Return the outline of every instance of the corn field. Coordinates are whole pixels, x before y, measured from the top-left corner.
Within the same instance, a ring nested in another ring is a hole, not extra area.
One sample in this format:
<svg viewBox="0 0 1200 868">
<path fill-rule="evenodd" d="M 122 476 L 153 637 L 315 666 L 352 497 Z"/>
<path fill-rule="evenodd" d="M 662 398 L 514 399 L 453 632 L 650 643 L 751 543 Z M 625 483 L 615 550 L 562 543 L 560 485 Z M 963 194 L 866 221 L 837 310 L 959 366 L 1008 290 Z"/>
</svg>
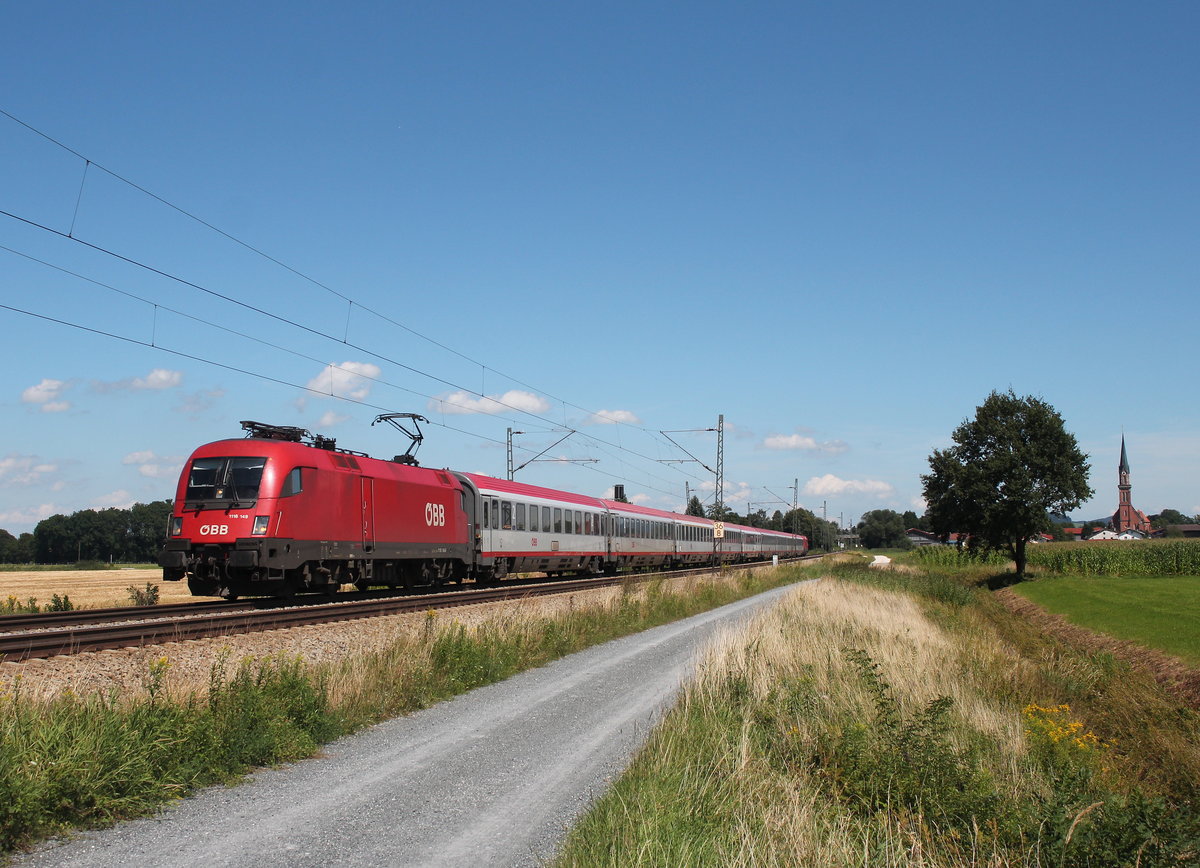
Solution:
<svg viewBox="0 0 1200 868">
<path fill-rule="evenodd" d="M 905 562 L 934 567 L 955 567 L 973 564 L 1004 566 L 1012 559 L 1005 553 L 981 549 L 972 550 L 952 545 L 924 545 L 914 548 L 902 557 Z"/>
<path fill-rule="evenodd" d="M 1028 565 L 1056 573 L 1080 575 L 1143 576 L 1200 575 L 1200 540 L 1155 540 L 1151 541 L 1104 541 L 1051 543 L 1028 546 Z"/>
</svg>

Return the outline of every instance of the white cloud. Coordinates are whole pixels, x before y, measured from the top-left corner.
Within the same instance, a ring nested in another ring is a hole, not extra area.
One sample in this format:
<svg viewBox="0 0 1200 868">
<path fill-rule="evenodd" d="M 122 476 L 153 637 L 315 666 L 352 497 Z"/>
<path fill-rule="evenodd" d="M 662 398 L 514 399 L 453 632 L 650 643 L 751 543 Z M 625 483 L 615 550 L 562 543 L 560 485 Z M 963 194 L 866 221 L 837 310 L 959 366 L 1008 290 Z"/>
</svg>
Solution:
<svg viewBox="0 0 1200 868">
<path fill-rule="evenodd" d="M 50 503 L 34 506 L 21 508 L 0 513 L 0 524 L 9 528 L 35 525 L 38 522 L 58 512 L 56 505 Z"/>
<path fill-rule="evenodd" d="M 844 480 L 830 473 L 820 477 L 813 477 L 808 480 L 802 490 L 803 494 L 815 496 L 824 496 L 848 494 L 865 494 L 881 498 L 887 497 L 894 493 L 894 488 L 888 483 L 876 480 Z"/>
<path fill-rule="evenodd" d="M 587 424 L 614 424 L 623 423 L 636 425 L 641 424 L 641 420 L 632 412 L 627 410 L 598 410 L 587 419 Z"/>
<path fill-rule="evenodd" d="M 330 396 L 360 401 L 364 400 L 369 394 L 373 381 L 379 378 L 382 372 L 378 366 L 370 363 L 348 361 L 338 364 L 328 364 L 322 372 L 308 382 L 307 389 L 322 396 Z"/>
<path fill-rule="evenodd" d="M 429 410 L 452 415 L 478 413 L 493 415 L 513 410 L 535 413 L 543 413 L 550 409 L 550 404 L 543 398 L 532 393 L 518 390 L 511 390 L 497 396 L 478 396 L 461 390 L 440 398 L 432 399 L 429 403 Z"/>
<path fill-rule="evenodd" d="M 168 479 L 177 477 L 183 463 L 183 457 L 158 456 L 151 449 L 127 454 L 122 460 L 123 465 L 137 465 L 139 474 L 148 478 L 157 479 Z"/>
<path fill-rule="evenodd" d="M 914 510 L 923 513 L 927 510 L 927 502 L 923 496 L 917 496 L 912 498 L 910 502 Z"/>
<path fill-rule="evenodd" d="M 723 495 L 723 500 L 726 505 L 735 502 L 741 502 L 750 500 L 754 487 L 745 482 L 737 482 L 731 487 L 727 482 Z M 698 495 L 702 493 L 707 494 L 715 493 L 715 481 L 706 480 L 690 487 L 692 492 Z"/>
<path fill-rule="evenodd" d="M 819 442 L 810 436 L 798 434 L 768 436 L 763 442 L 763 447 L 768 449 L 782 451 L 804 451 L 835 455 L 846 451 L 849 447 L 844 441 L 838 440 Z"/>
<path fill-rule="evenodd" d="M 333 410 L 329 410 L 322 415 L 316 422 L 314 427 L 319 428 L 326 428 L 333 427 L 340 424 L 350 418 L 349 416 L 337 413 Z"/>
<path fill-rule="evenodd" d="M 133 496 L 128 491 L 121 489 L 109 493 L 96 498 L 91 501 L 91 506 L 97 509 L 113 507 L 124 509 L 131 508 L 136 501 Z"/>
<path fill-rule="evenodd" d="M 36 456 L 11 453 L 0 460 L 0 486 L 28 486 L 38 483 L 47 475 L 57 472 L 58 466 L 47 462 Z"/>
<path fill-rule="evenodd" d="M 137 390 L 152 390 L 157 391 L 179 386 L 182 381 L 182 372 L 156 368 L 143 378 L 134 378 L 130 383 L 130 388 Z"/>
<path fill-rule="evenodd" d="M 71 406 L 69 402 L 62 400 L 63 393 L 72 385 L 65 381 L 54 379 L 44 378 L 38 384 L 26 388 L 21 394 L 21 401 L 25 403 L 39 405 L 42 412 L 54 413 L 69 410 Z"/>
<path fill-rule="evenodd" d="M 213 407 L 218 399 L 224 396 L 225 390 L 218 388 L 208 390 L 200 390 L 194 393 L 186 394 L 181 397 L 181 402 L 177 409 L 182 412 L 195 416 L 202 414 Z"/>
<path fill-rule="evenodd" d="M 652 501 L 652 497 L 650 495 L 642 493 L 636 493 L 638 494 L 628 495 L 628 499 L 632 504 L 641 505 L 645 505 Z"/>
</svg>

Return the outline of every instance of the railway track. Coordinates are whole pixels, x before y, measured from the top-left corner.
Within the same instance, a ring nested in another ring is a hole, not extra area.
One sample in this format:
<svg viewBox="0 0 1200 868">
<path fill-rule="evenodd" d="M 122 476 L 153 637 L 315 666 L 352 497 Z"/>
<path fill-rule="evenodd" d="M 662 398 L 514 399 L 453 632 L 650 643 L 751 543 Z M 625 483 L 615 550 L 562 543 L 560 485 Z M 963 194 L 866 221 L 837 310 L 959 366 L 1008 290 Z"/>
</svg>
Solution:
<svg viewBox="0 0 1200 868">
<path fill-rule="evenodd" d="M 711 567 L 698 569 L 531 583 L 507 582 L 503 586 L 415 596 L 366 594 L 332 602 L 302 603 L 268 599 L 88 610 L 0 617 L 0 661 L 17 662 L 28 659 L 279 629 L 299 626 L 582 591 L 629 582 L 639 583 L 666 576 L 676 577 L 711 573 Z M 762 567 L 767 561 L 733 567 L 739 569 Z"/>
</svg>

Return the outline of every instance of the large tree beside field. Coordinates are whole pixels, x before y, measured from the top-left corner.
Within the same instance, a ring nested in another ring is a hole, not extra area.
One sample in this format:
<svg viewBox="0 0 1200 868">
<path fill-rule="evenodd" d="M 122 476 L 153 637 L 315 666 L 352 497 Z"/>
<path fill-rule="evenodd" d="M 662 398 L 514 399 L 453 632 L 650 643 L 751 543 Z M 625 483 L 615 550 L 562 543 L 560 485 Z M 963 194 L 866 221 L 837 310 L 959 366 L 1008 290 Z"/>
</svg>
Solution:
<svg viewBox="0 0 1200 868">
<path fill-rule="evenodd" d="M 1060 414 L 1048 403 L 1032 396 L 1018 397 L 1011 389 L 1006 393 L 992 392 L 978 408 L 974 419 L 965 420 L 951 435 L 954 445 L 944 450 L 935 450 L 929 458 L 931 473 L 921 476 L 932 531 L 946 538 L 950 533 L 969 534 L 969 544 L 1006 551 L 1014 558 L 1018 579 L 1025 577 L 1026 545 L 1031 536 L 1049 529 L 1048 513 L 1064 513 L 1076 508 L 1093 493 L 1088 483 L 1089 465 L 1073 434 L 1066 431 Z"/>
</svg>

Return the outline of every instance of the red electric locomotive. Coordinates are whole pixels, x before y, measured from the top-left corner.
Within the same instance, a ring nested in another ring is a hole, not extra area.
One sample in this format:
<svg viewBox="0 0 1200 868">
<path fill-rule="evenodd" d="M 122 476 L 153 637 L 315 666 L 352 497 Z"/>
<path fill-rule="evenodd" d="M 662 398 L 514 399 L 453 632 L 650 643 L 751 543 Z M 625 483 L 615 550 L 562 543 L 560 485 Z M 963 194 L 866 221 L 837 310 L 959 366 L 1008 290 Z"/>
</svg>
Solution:
<svg viewBox="0 0 1200 868">
<path fill-rule="evenodd" d="M 305 430 L 243 421 L 248 438 L 213 442 L 197 449 L 189 459 L 178 485 L 168 538 L 159 559 L 166 581 L 186 578 L 195 595 L 288 594 L 300 591 L 334 591 L 345 583 L 393 585 L 436 584 L 465 577 L 470 560 L 473 501 L 456 475 L 447 471 L 421 468 L 400 459 L 391 462 L 336 448 L 333 439 L 316 437 L 305 443 Z"/>
</svg>

